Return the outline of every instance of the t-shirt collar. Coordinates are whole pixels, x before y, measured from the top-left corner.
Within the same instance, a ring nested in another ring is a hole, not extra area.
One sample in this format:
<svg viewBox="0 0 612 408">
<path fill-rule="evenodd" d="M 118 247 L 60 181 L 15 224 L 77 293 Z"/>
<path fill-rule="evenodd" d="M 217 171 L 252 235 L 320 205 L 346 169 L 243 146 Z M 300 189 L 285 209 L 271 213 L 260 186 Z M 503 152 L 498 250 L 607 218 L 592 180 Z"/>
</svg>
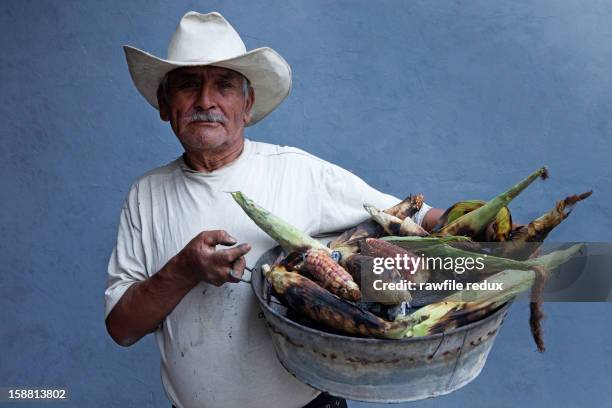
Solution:
<svg viewBox="0 0 612 408">
<path fill-rule="evenodd" d="M 188 166 L 184 159 L 185 155 L 184 153 L 177 159 L 179 166 L 184 174 L 189 176 L 202 177 L 213 177 L 217 176 L 222 175 L 233 169 L 238 165 L 246 161 L 251 154 L 253 149 L 252 142 L 248 139 L 245 138 L 244 143 L 243 149 L 241 153 L 235 160 L 228 164 L 220 168 L 210 172 L 194 170 Z"/>
</svg>

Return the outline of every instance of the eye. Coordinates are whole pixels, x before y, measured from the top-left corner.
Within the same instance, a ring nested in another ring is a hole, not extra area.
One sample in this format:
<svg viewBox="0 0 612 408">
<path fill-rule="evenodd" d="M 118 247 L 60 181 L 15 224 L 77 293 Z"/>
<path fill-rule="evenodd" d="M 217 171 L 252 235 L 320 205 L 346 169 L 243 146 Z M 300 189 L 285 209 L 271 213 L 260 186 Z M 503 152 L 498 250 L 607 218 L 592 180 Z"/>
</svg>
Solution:
<svg viewBox="0 0 612 408">
<path fill-rule="evenodd" d="M 226 80 L 218 82 L 218 86 L 222 89 L 229 89 L 233 87 L 233 85 L 230 81 Z"/>
<path fill-rule="evenodd" d="M 198 85 L 197 81 L 191 80 L 184 80 L 179 82 L 178 87 L 180 89 L 192 89 L 198 87 Z"/>
</svg>

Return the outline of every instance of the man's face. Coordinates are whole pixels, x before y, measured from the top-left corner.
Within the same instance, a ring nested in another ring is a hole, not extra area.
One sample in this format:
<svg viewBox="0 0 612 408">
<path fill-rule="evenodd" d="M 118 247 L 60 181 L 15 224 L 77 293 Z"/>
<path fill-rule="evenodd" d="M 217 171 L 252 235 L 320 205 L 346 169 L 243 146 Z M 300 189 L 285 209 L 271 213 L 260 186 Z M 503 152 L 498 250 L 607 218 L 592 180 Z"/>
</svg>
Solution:
<svg viewBox="0 0 612 408">
<path fill-rule="evenodd" d="M 218 67 L 184 67 L 172 71 L 168 74 L 166 89 L 161 90 L 158 96 L 161 119 L 169 121 L 174 132 L 186 150 L 197 151 L 208 151 L 221 150 L 225 147 L 231 146 L 242 138 L 244 127 L 250 119 L 250 112 L 254 99 L 253 93 L 249 92 L 247 96 L 244 95 L 242 75 L 232 70 Z"/>
</svg>

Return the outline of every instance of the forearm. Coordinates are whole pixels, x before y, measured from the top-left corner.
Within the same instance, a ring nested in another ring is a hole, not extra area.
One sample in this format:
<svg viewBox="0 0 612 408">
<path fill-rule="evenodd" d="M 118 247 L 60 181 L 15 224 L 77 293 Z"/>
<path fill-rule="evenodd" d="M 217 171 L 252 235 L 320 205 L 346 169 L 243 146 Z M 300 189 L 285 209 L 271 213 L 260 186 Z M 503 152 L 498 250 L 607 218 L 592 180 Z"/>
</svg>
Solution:
<svg viewBox="0 0 612 408">
<path fill-rule="evenodd" d="M 443 209 L 435 208 L 431 208 L 425 215 L 422 222 L 422 226 L 426 231 L 431 232 L 440 220 L 440 217 L 443 215 L 444 211 Z"/>
<path fill-rule="evenodd" d="M 146 280 L 131 285 L 111 311 L 106 320 L 107 330 L 114 341 L 123 346 L 130 346 L 147 334 L 153 332 L 163 320 L 189 291 L 197 284 L 197 280 L 188 274 L 183 273 L 178 257 L 173 257 L 160 271 Z"/>
</svg>

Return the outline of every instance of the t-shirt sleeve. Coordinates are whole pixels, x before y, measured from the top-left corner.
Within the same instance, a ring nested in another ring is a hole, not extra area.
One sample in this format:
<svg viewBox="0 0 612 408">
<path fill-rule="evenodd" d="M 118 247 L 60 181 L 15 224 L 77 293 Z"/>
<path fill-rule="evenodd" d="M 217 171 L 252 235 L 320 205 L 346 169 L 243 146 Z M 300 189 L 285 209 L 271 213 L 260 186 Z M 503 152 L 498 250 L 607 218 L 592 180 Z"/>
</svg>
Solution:
<svg viewBox="0 0 612 408">
<path fill-rule="evenodd" d="M 341 231 L 356 225 L 370 217 L 363 207 L 364 202 L 370 204 L 377 208 L 384 209 L 390 208 L 400 202 L 399 198 L 379 191 L 373 188 L 356 175 L 338 166 L 328 163 L 325 168 L 320 193 L 320 210 L 320 224 L 318 234 Z M 415 222 L 421 224 L 426 213 L 431 207 L 424 203 L 420 210 L 412 217 Z"/>
<path fill-rule="evenodd" d="M 138 207 L 137 188 L 135 184 L 131 189 L 122 207 L 119 224 L 116 246 L 113 250 L 108 265 L 107 286 L 105 292 L 105 319 L 112 309 L 131 285 L 147 278 L 145 262 L 145 256 L 142 243 L 142 231 Z"/>
</svg>

